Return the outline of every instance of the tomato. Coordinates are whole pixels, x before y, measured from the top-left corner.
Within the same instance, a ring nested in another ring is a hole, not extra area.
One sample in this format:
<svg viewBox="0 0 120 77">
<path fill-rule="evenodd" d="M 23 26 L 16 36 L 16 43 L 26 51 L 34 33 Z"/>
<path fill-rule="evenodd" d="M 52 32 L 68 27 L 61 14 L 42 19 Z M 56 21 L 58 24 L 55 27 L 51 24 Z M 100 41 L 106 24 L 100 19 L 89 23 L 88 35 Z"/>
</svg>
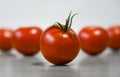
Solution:
<svg viewBox="0 0 120 77">
<path fill-rule="evenodd" d="M 39 52 L 40 48 L 40 43 L 39 45 L 40 38 L 42 31 L 40 28 L 36 27 L 22 27 L 20 28 L 15 31 L 14 30 L 13 39 L 13 44 L 16 49 L 21 53 L 25 55 L 30 56 L 35 54 Z"/>
<path fill-rule="evenodd" d="M 112 26 L 108 28 L 108 31 L 107 29 L 110 39 L 109 47 L 115 49 L 119 49 L 120 47 L 120 25 L 112 25 Z"/>
<path fill-rule="evenodd" d="M 0 29 L 0 49 L 4 50 L 2 51 L 7 51 L 11 49 L 12 47 L 12 39 L 13 31 L 9 29 Z"/>
<path fill-rule="evenodd" d="M 91 55 L 97 55 L 103 52 L 103 50 L 107 47 L 109 42 L 109 38 L 108 34 L 106 30 L 98 26 L 89 26 L 84 28 L 78 33 L 80 34 L 78 34 L 80 41 L 82 50 L 88 54 Z"/>
<path fill-rule="evenodd" d="M 48 28 L 42 33 L 40 42 L 41 50 L 42 53 L 45 58 L 48 61 L 56 65 L 62 65 L 66 64 L 70 62 L 76 57 L 78 53 L 80 48 L 80 44 L 79 39 L 75 32 L 70 28 L 71 24 L 67 24 L 71 21 L 68 21 L 72 18 L 70 17 L 65 21 L 67 21 L 65 25 L 62 25 L 59 23 L 53 25 Z M 70 14 L 71 16 L 71 13 Z"/>
</svg>

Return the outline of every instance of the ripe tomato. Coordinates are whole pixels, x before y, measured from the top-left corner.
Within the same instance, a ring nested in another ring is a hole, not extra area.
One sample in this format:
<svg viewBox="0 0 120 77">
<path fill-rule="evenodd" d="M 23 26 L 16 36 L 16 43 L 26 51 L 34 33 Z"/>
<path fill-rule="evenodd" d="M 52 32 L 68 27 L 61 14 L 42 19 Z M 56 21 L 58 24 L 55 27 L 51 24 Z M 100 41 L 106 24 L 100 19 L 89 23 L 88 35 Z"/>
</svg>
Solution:
<svg viewBox="0 0 120 77">
<path fill-rule="evenodd" d="M 59 24 L 61 23 L 54 24 L 56 25 L 51 26 L 44 31 L 41 36 L 40 47 L 41 45 L 41 51 L 44 57 L 50 62 L 57 65 L 62 65 L 66 64 L 70 62 L 76 57 L 78 53 L 80 48 L 80 44 L 79 39 L 75 32 L 70 28 L 71 24 L 67 24 L 71 21 L 68 21 L 72 18 L 69 17 L 67 20 L 66 24 L 64 25 Z M 70 14 L 71 16 L 71 13 Z"/>
<path fill-rule="evenodd" d="M 103 51 L 108 45 L 109 41 L 109 37 L 107 33 L 107 31 L 100 27 L 96 26 L 89 26 L 84 28 L 79 32 L 79 36 L 78 34 L 80 41 L 82 50 L 90 55 L 96 55 L 103 52 Z"/>
<path fill-rule="evenodd" d="M 40 38 L 42 31 L 40 28 L 36 27 L 22 27 L 18 29 L 14 32 L 13 37 L 13 43 L 15 48 L 21 53 L 25 55 L 31 56 L 32 55 L 37 54 L 35 53 L 39 52 L 40 48 L 40 43 L 39 45 Z"/>
<path fill-rule="evenodd" d="M 2 51 L 7 51 L 11 49 L 12 47 L 12 41 L 13 31 L 9 29 L 0 29 L 0 49 L 4 50 Z"/>
<path fill-rule="evenodd" d="M 108 31 L 107 29 L 110 39 L 109 47 L 110 47 L 114 49 L 119 49 L 120 47 L 120 25 L 112 25 L 112 26 L 108 28 Z"/>
</svg>

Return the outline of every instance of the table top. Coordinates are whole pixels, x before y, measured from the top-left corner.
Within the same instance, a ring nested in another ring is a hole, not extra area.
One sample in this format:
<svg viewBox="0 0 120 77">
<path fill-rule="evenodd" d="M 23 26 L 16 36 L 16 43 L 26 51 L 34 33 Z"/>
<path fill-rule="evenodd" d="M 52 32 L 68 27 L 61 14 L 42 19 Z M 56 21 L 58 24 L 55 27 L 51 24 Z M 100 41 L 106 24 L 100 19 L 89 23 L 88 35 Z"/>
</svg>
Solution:
<svg viewBox="0 0 120 77">
<path fill-rule="evenodd" d="M 19 54 L 13 49 L 8 53 L 0 53 L 0 77 L 120 77 L 120 50 L 114 51 L 116 50 L 110 50 L 112 49 L 108 48 L 103 53 L 97 56 L 89 56 L 84 53 L 85 52 L 80 51 L 79 55 L 73 61 L 67 65 L 61 66 L 57 66 L 50 63 L 45 60 L 43 56 L 39 52 L 37 55 L 30 57 L 26 57 L 20 54 Z"/>
</svg>

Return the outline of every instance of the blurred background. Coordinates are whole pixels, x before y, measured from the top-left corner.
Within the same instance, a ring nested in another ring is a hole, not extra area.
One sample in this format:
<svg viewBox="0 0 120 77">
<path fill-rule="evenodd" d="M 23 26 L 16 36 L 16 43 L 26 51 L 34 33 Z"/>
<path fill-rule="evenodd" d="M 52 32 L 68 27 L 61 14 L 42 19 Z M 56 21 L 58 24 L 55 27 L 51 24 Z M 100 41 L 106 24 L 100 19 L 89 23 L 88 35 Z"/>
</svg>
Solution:
<svg viewBox="0 0 120 77">
<path fill-rule="evenodd" d="M 22 26 L 27 26 L 36 25 L 44 29 L 49 26 L 53 24 L 58 21 L 62 23 L 65 23 L 65 19 L 66 19 L 68 15 L 71 10 L 74 12 L 72 13 L 79 13 L 79 15 L 78 15 L 74 18 L 72 28 L 77 32 L 83 27 L 87 25 L 99 25 L 106 28 L 113 24 L 120 24 L 120 0 L 0 0 L 0 27 L 5 27 L 13 29 L 15 29 Z"/>
<path fill-rule="evenodd" d="M 73 14 L 75 13 L 79 13 L 79 15 L 75 16 L 73 22 L 72 27 L 77 33 L 84 27 L 88 25 L 97 25 L 106 28 L 110 27 L 113 24 L 120 24 L 120 0 L 0 0 L 0 28 L 9 28 L 14 30 L 20 27 L 25 26 L 38 26 L 44 30 L 45 29 L 56 22 L 60 22 L 60 23 L 64 24 L 66 19 L 67 18 L 70 11 L 72 10 Z M 83 52 L 80 52 L 79 56 L 77 56 L 75 60 L 71 63 L 71 66 L 59 66 L 57 67 L 53 65 L 51 66 L 46 66 L 42 63 L 44 62 L 48 63 L 42 56 L 41 54 L 37 54 L 36 56 L 31 58 L 29 57 L 18 56 L 16 54 L 21 55 L 17 53 L 15 49 L 9 50 L 12 51 L 12 55 L 6 55 L 6 53 L 1 55 L 1 51 L 0 54 L 0 77 L 90 77 L 116 77 L 120 77 L 120 72 L 119 74 L 120 68 L 120 61 L 119 63 L 120 56 L 120 52 L 116 53 L 114 53 L 112 49 L 107 48 L 103 54 L 98 57 L 99 56 L 92 57 L 87 55 Z M 15 53 L 15 57 L 13 56 Z"/>
</svg>

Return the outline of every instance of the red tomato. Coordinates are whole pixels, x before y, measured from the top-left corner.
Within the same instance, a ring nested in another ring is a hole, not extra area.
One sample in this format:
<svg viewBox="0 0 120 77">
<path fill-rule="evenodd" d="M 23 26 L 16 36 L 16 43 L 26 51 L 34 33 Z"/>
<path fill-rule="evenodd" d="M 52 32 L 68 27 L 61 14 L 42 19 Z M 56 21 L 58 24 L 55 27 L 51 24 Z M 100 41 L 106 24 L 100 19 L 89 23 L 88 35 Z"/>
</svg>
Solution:
<svg viewBox="0 0 120 77">
<path fill-rule="evenodd" d="M 110 39 L 109 47 L 110 47 L 114 49 L 119 49 L 120 47 L 120 25 L 112 25 L 112 26 L 108 28 L 108 31 L 107 29 Z"/>
<path fill-rule="evenodd" d="M 44 57 L 50 62 L 57 65 L 62 65 L 66 64 L 70 62 L 76 57 L 78 53 L 80 48 L 80 44 L 79 39 L 75 32 L 69 27 L 72 25 L 68 24 L 67 24 L 63 26 L 59 23 L 57 24 L 56 24 L 52 26 L 51 26 L 44 31 L 41 36 L 40 47 L 41 45 L 41 51 Z M 65 22 L 67 23 L 70 21 L 67 19 L 69 21 Z"/>
<path fill-rule="evenodd" d="M 78 34 L 80 41 L 82 50 L 88 54 L 91 55 L 98 55 L 98 54 L 103 52 L 103 51 L 108 45 L 109 41 L 109 37 L 107 33 L 107 31 L 100 27 L 96 26 L 89 26 L 84 28 L 79 32 L 79 36 Z"/>
<path fill-rule="evenodd" d="M 40 48 L 40 43 L 39 45 L 40 38 L 42 31 L 40 28 L 36 27 L 22 27 L 18 29 L 14 32 L 13 39 L 13 43 L 15 48 L 21 53 L 25 55 L 26 55 L 30 56 L 35 54 L 39 52 Z"/>
<path fill-rule="evenodd" d="M 4 50 L 2 51 L 7 51 L 11 49 L 12 47 L 12 39 L 13 31 L 8 29 L 0 29 L 0 49 Z"/>
</svg>

